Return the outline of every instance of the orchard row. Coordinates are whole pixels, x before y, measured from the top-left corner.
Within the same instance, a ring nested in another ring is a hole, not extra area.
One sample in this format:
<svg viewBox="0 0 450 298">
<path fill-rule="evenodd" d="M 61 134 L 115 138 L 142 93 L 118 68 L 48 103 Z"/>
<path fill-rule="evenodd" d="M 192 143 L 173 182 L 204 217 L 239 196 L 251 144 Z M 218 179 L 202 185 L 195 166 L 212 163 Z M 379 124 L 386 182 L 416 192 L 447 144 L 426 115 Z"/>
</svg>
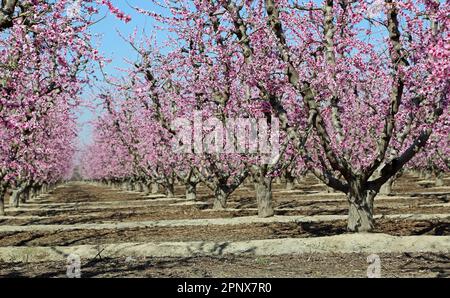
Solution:
<svg viewBox="0 0 450 298">
<path fill-rule="evenodd" d="M 11 197 L 11 206 L 16 207 L 30 196 L 45 192 L 48 187 L 62 180 L 70 178 L 74 166 L 73 158 L 77 148 L 76 140 L 77 134 L 76 111 L 81 102 L 80 94 L 85 86 L 90 84 L 94 63 L 101 61 L 96 51 L 91 47 L 89 27 L 95 20 L 100 5 L 106 5 L 113 14 L 127 22 L 128 18 L 112 6 L 109 1 L 103 0 L 74 1 L 70 0 L 49 1 L 45 0 L 5 0 L 0 3 L 0 215 L 4 215 L 4 202 L 6 197 Z"/>
<path fill-rule="evenodd" d="M 228 196 L 247 179 L 254 183 L 259 216 L 268 217 L 274 214 L 271 189 L 273 178 L 282 175 L 289 179 L 311 172 L 328 187 L 347 194 L 349 205 L 348 230 L 353 231 L 369 231 L 373 229 L 373 200 L 383 187 L 387 189 L 406 167 L 432 171 L 438 175 L 448 170 L 449 78 L 450 71 L 449 4 L 436 1 L 376 1 L 369 5 L 367 1 L 300 1 L 303 5 L 281 0 L 235 1 L 159 1 L 160 13 L 137 9 L 166 32 L 167 40 L 161 41 L 153 35 L 139 37 L 135 35 L 125 40 L 140 58 L 132 63 L 121 79 L 108 79 L 112 86 L 101 95 L 106 111 L 97 121 L 93 143 L 87 148 L 82 168 L 84 177 L 114 185 L 151 189 L 160 184 L 171 197 L 176 179 L 186 185 L 186 197 L 195 198 L 196 186 L 202 181 L 214 195 L 214 209 L 225 208 Z M 269 133 L 279 129 L 277 154 L 268 163 L 265 154 L 225 152 L 224 147 L 234 145 L 241 136 L 233 128 L 218 134 L 217 127 L 230 127 L 229 118 L 265 119 Z M 202 145 L 213 141 L 216 151 L 197 151 L 195 143 L 190 150 L 176 150 L 186 140 Z M 213 125 L 196 125 L 198 116 L 201 123 L 217 123 Z M 184 118 L 184 125 L 173 125 Z"/>
</svg>

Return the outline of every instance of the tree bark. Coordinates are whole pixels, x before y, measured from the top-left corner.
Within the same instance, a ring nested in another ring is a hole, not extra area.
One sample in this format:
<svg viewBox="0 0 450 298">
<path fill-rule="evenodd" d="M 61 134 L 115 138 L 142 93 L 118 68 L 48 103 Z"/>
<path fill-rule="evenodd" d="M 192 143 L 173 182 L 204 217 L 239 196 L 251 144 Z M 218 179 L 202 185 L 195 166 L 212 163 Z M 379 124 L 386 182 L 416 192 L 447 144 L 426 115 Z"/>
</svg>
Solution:
<svg viewBox="0 0 450 298">
<path fill-rule="evenodd" d="M 151 194 L 157 194 L 159 191 L 159 186 L 156 182 L 152 182 L 150 187 L 151 189 Z"/>
<path fill-rule="evenodd" d="M 0 216 L 4 216 L 5 215 L 4 204 L 4 193 L 2 194 L 0 194 Z"/>
<path fill-rule="evenodd" d="M 35 199 L 37 195 L 36 194 L 36 190 L 35 186 L 32 186 L 30 190 L 30 199 Z"/>
<path fill-rule="evenodd" d="M 226 208 L 226 202 L 228 197 L 228 193 L 227 193 L 222 189 L 219 187 L 215 189 L 214 195 L 213 210 L 222 210 Z"/>
<path fill-rule="evenodd" d="M 134 182 L 130 180 L 128 180 L 127 183 L 127 191 L 133 191 L 134 189 Z"/>
<path fill-rule="evenodd" d="M 286 190 L 293 190 L 294 188 L 294 177 L 288 172 L 287 171 L 285 175 L 286 183 Z"/>
<path fill-rule="evenodd" d="M 6 192 L 6 187 L 0 185 L 0 216 L 4 216 L 5 214 L 4 206 L 4 202 L 7 191 Z"/>
<path fill-rule="evenodd" d="M 21 193 L 20 189 L 16 188 L 17 189 L 14 189 L 10 198 L 10 206 L 15 208 L 19 207 L 19 197 Z"/>
<path fill-rule="evenodd" d="M 254 184 L 256 194 L 258 210 L 258 217 L 270 217 L 274 215 L 274 212 L 272 200 L 272 188 L 271 190 L 272 182 L 272 178 L 262 178 L 255 181 Z"/>
<path fill-rule="evenodd" d="M 20 196 L 20 201 L 21 203 L 25 203 L 29 200 L 30 194 L 30 187 L 27 187 L 24 191 L 21 197 Z"/>
<path fill-rule="evenodd" d="M 187 200 L 195 200 L 197 199 L 197 195 L 196 191 L 197 183 L 187 182 L 186 185 L 186 190 L 185 195 Z"/>
<path fill-rule="evenodd" d="M 350 191 L 347 196 L 350 205 L 349 208 L 348 223 L 347 227 L 348 231 L 353 232 L 370 232 L 374 229 L 373 208 L 373 202 L 376 192 L 372 190 L 365 190 L 361 187 L 359 183 L 355 183 L 351 186 Z"/>
<path fill-rule="evenodd" d="M 135 186 L 135 190 L 138 192 L 143 192 L 144 188 L 143 189 L 143 184 L 140 182 L 136 182 Z"/>
<path fill-rule="evenodd" d="M 436 176 L 435 182 L 435 186 L 437 187 L 444 186 L 443 175 L 442 173 L 438 173 Z"/>
<path fill-rule="evenodd" d="M 27 186 L 23 184 L 21 186 L 20 184 L 17 188 L 13 190 L 12 195 L 10 198 L 10 206 L 16 208 L 18 208 L 19 207 L 20 199 L 23 195 L 26 190 Z"/>
<path fill-rule="evenodd" d="M 174 184 L 172 183 L 168 183 L 170 184 L 165 185 L 166 191 L 166 196 L 170 198 L 174 197 L 175 196 L 174 189 Z"/>
<path fill-rule="evenodd" d="M 150 189 L 148 184 L 146 183 L 142 183 L 143 192 L 146 194 L 149 194 L 150 193 Z"/>
<path fill-rule="evenodd" d="M 32 197 L 33 199 L 37 199 L 39 195 L 39 185 L 33 185 L 32 190 Z"/>
</svg>

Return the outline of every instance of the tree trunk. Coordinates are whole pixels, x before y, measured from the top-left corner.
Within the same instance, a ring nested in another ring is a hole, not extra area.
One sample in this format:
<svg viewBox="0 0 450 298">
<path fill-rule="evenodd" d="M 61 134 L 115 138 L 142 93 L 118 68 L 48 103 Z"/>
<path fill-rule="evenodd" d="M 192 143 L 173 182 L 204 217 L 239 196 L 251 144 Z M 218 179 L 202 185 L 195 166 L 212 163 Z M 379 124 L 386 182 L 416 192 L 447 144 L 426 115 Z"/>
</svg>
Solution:
<svg viewBox="0 0 450 298">
<path fill-rule="evenodd" d="M 425 175 L 425 170 L 421 169 L 419 172 L 419 179 L 424 179 Z"/>
<path fill-rule="evenodd" d="M 368 232 L 372 231 L 374 227 L 373 210 L 373 202 L 376 192 L 371 190 L 370 191 L 364 190 L 358 187 L 352 186 L 350 191 L 347 196 L 350 204 L 349 209 L 348 223 L 347 227 L 350 232 Z"/>
<path fill-rule="evenodd" d="M 172 183 L 168 183 L 170 184 L 165 185 L 166 191 L 166 196 L 170 198 L 174 197 L 175 196 L 174 191 L 174 184 Z"/>
<path fill-rule="evenodd" d="M 13 190 L 12 195 L 10 198 L 10 206 L 16 208 L 20 207 L 19 206 L 20 198 L 24 192 L 26 188 L 24 185 L 20 185 L 15 189 Z"/>
<path fill-rule="evenodd" d="M 4 204 L 4 194 L 0 194 L 0 216 L 4 216 L 5 215 Z"/>
<path fill-rule="evenodd" d="M 38 187 L 37 185 L 33 185 L 32 188 L 32 195 L 31 193 L 32 199 L 36 199 L 37 198 L 39 194 L 38 193 Z"/>
<path fill-rule="evenodd" d="M 127 183 L 127 191 L 133 191 L 134 189 L 134 183 L 130 180 L 128 180 Z"/>
<path fill-rule="evenodd" d="M 14 189 L 10 198 L 10 206 L 15 208 L 19 207 L 19 200 L 20 190 L 18 189 Z"/>
<path fill-rule="evenodd" d="M 4 202 L 6 194 L 6 187 L 4 186 L 0 186 L 0 216 L 4 216 L 5 214 L 4 206 Z"/>
<path fill-rule="evenodd" d="M 258 217 L 270 217 L 274 215 L 274 212 L 272 200 L 272 188 L 271 190 L 272 182 L 272 178 L 260 178 L 255 181 L 254 184 L 256 194 L 258 210 Z"/>
<path fill-rule="evenodd" d="M 136 182 L 135 186 L 135 190 L 138 192 L 143 192 L 143 184 L 140 182 Z"/>
<path fill-rule="evenodd" d="M 151 183 L 151 193 L 153 194 L 157 194 L 159 191 L 159 186 L 158 184 L 154 182 L 155 183 Z"/>
<path fill-rule="evenodd" d="M 437 187 L 444 186 L 443 175 L 442 173 L 438 173 L 436 176 L 435 182 L 435 186 Z"/>
<path fill-rule="evenodd" d="M 30 190 L 30 199 L 34 199 L 36 196 L 36 191 L 34 186 L 32 186 Z"/>
<path fill-rule="evenodd" d="M 150 189 L 148 184 L 146 183 L 142 183 L 143 192 L 146 194 L 149 194 L 150 193 Z"/>
<path fill-rule="evenodd" d="M 186 185 L 186 193 L 185 191 L 186 200 L 196 200 L 197 196 L 196 191 L 197 183 L 187 182 Z"/>
<path fill-rule="evenodd" d="M 285 177 L 286 181 L 286 190 L 293 190 L 294 188 L 294 178 L 290 173 L 286 173 Z"/>
<path fill-rule="evenodd" d="M 27 187 L 24 191 L 21 197 L 20 196 L 20 201 L 21 203 L 25 203 L 29 200 L 30 194 L 30 187 Z"/>
<path fill-rule="evenodd" d="M 225 191 L 218 187 L 215 191 L 214 194 L 213 210 L 222 210 L 226 208 L 226 203 L 228 195 Z"/>
</svg>

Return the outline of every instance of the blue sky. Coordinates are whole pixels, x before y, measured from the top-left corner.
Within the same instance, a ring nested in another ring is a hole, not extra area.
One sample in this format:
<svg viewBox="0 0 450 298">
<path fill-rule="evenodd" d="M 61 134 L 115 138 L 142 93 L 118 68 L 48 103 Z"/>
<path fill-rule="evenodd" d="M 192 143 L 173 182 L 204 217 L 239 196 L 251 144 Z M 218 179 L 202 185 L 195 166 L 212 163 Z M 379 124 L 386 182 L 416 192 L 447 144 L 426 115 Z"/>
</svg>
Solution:
<svg viewBox="0 0 450 298">
<path fill-rule="evenodd" d="M 135 52 L 131 49 L 129 45 L 122 40 L 117 31 L 126 37 L 132 34 L 137 26 L 140 33 L 144 29 L 148 35 L 154 31 L 152 19 L 136 12 L 132 7 L 137 7 L 151 11 L 158 11 L 158 7 L 154 7 L 149 0 L 113 0 L 114 5 L 132 17 L 132 21 L 127 24 L 108 13 L 106 8 L 102 9 L 99 17 L 106 15 L 106 18 L 91 27 L 92 32 L 99 35 L 98 41 L 96 43 L 100 53 L 113 61 L 104 68 L 106 73 L 113 76 L 121 76 L 119 68 L 124 68 L 128 65 L 123 59 L 135 60 L 137 56 Z M 81 144 L 85 144 L 89 142 L 91 136 L 92 130 L 89 124 L 90 120 L 95 119 L 96 114 L 86 108 L 82 108 L 79 115 L 80 139 Z M 92 90 L 86 90 L 84 96 L 88 100 L 92 95 Z M 103 76 L 98 72 L 99 81 Z M 158 39 L 162 37 L 157 35 Z"/>
</svg>

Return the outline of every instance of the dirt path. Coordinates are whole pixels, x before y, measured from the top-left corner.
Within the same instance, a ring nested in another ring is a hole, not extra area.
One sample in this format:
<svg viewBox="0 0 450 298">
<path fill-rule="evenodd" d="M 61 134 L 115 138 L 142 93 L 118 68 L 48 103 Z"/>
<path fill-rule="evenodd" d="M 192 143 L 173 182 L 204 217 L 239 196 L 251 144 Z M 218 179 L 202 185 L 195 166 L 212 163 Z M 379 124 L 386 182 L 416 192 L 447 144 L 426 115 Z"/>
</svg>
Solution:
<svg viewBox="0 0 450 298">
<path fill-rule="evenodd" d="M 64 225 L 34 225 L 18 226 L 4 225 L 0 226 L 0 233 L 5 232 L 16 232 L 39 231 L 52 232 L 59 231 L 82 230 L 102 230 L 113 229 L 118 230 L 134 228 L 169 227 L 187 226 L 185 227 L 195 226 L 226 225 L 224 226 L 262 223 L 266 224 L 273 223 L 313 223 L 346 220 L 347 215 L 318 215 L 316 216 L 275 216 L 267 218 L 260 218 L 256 216 L 246 216 L 230 218 L 216 218 L 194 219 L 151 221 L 128 222 L 106 223 L 76 224 Z M 398 215 L 374 216 L 377 219 L 383 218 L 390 219 L 399 219 L 415 221 L 431 221 L 436 220 L 448 223 L 450 225 L 450 214 L 396 214 Z"/>
<path fill-rule="evenodd" d="M 424 189 L 413 185 L 418 179 L 406 178 L 396 183 L 393 196 L 378 196 L 375 202 L 376 225 L 374 234 L 356 235 L 346 233 L 347 203 L 343 194 L 324 192 L 324 188 L 312 179 L 291 191 L 284 190 L 281 185 L 274 185 L 274 201 L 276 216 L 269 218 L 258 218 L 252 186 L 241 187 L 231 196 L 227 210 L 211 211 L 212 196 L 205 187 L 199 187 L 197 202 L 183 199 L 184 188 L 177 186 L 175 197 L 167 198 L 159 194 L 147 196 L 136 192 L 122 191 L 87 183 L 71 183 L 58 187 L 51 193 L 30 202 L 19 208 L 6 208 L 8 216 L 0 218 L 0 276 L 61 276 L 67 254 L 76 253 L 85 261 L 83 266 L 87 276 L 338 276 L 365 276 L 366 261 L 364 256 L 373 253 L 384 255 L 388 274 L 403 276 L 445 276 L 449 275 L 448 260 L 450 253 L 450 208 L 448 196 L 450 190 L 448 186 Z M 222 262 L 230 262 L 236 269 L 228 269 Z M 350 262 L 348 266 L 339 269 L 339 262 Z M 157 268 L 158 264 L 170 264 L 170 266 Z M 245 265 L 254 267 L 250 274 Z M 417 266 L 408 269 L 408 265 L 415 262 Z M 418 265 L 421 272 L 412 272 Z"/>
<path fill-rule="evenodd" d="M 81 259 L 81 277 L 87 278 L 92 277 L 112 278 L 117 277 L 164 277 L 168 278 L 175 277 L 187 278 L 192 277 L 221 277 L 228 278 L 239 277 L 244 278 L 257 277 L 348 277 L 363 278 L 367 277 L 368 255 L 363 253 L 351 253 L 345 254 L 305 253 L 294 257 L 289 255 L 275 256 L 246 256 L 232 255 L 208 257 L 202 257 L 198 256 L 182 258 L 156 258 L 134 257 Z M 449 257 L 442 254 L 428 253 L 401 253 L 389 254 L 383 253 L 379 255 L 381 263 L 381 277 L 391 278 L 406 277 L 450 277 Z M 67 262 L 53 262 L 21 263 L 0 263 L 0 271 L 4 277 L 66 277 Z"/>
</svg>

